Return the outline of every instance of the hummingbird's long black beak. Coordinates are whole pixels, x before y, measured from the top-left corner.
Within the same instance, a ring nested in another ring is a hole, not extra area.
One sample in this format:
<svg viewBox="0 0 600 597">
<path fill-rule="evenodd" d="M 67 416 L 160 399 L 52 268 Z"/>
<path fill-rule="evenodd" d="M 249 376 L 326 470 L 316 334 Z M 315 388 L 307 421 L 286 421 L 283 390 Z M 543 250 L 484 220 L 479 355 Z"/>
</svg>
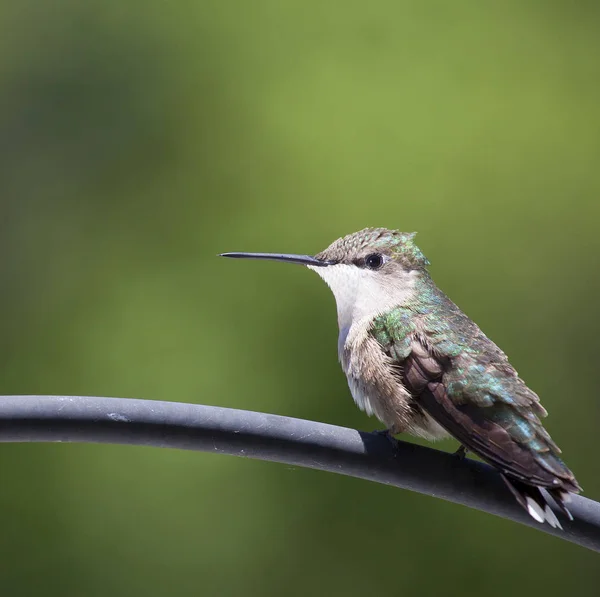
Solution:
<svg viewBox="0 0 600 597">
<path fill-rule="evenodd" d="M 321 260 L 311 256 L 305 255 L 284 254 L 268 253 L 229 252 L 221 254 L 219 256 L 233 258 L 254 259 L 271 260 L 288 262 L 323 267 L 334 264 L 334 262 Z"/>
</svg>

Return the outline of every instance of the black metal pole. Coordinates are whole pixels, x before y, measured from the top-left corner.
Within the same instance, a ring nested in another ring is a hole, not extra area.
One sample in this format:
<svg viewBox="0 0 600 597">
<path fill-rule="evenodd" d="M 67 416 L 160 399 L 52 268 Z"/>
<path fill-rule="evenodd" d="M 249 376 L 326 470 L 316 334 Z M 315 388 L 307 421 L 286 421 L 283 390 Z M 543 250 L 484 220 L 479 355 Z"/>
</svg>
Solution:
<svg viewBox="0 0 600 597">
<path fill-rule="evenodd" d="M 400 441 L 396 449 L 384 436 L 316 422 L 256 412 L 193 404 L 132 399 L 74 396 L 0 396 L 0 442 L 73 442 L 127 444 L 202 451 L 268 460 L 348 475 L 426 494 L 471 507 L 524 524 L 596 551 L 600 551 L 600 503 L 576 495 L 568 506 L 575 520 L 569 521 L 558 512 L 563 531 L 536 522 L 516 503 L 493 467 L 468 459 L 461 460 L 448 453 Z"/>
</svg>

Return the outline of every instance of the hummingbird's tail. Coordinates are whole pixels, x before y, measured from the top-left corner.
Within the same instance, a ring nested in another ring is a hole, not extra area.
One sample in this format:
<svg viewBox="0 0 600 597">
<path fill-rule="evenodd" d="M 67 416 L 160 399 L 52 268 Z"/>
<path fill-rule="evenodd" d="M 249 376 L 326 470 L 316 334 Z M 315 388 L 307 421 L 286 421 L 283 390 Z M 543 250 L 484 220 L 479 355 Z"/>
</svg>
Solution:
<svg viewBox="0 0 600 597">
<path fill-rule="evenodd" d="M 502 478 L 521 506 L 537 521 L 541 523 L 547 522 L 554 528 L 563 529 L 556 515 L 551 508 L 547 499 L 541 491 L 539 487 L 527 484 L 518 480 L 502 474 Z M 564 489 L 558 488 L 545 488 L 562 512 L 567 516 L 570 521 L 574 519 L 565 504 L 570 500 L 570 493 Z"/>
</svg>

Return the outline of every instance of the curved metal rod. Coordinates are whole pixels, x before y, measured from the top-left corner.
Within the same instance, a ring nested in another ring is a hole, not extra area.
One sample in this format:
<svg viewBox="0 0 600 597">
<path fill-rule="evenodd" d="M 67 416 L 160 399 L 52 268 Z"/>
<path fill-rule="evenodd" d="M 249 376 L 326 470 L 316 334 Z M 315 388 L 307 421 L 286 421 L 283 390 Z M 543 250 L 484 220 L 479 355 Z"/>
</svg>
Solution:
<svg viewBox="0 0 600 597">
<path fill-rule="evenodd" d="M 269 414 L 203 405 L 133 399 L 74 396 L 0 396 L 0 442 L 74 442 L 128 444 L 202 451 L 268 460 L 338 473 L 407 489 L 471 507 L 527 525 L 596 551 L 600 551 L 600 503 L 575 495 L 569 507 L 575 519 L 571 522 L 559 513 L 564 532 L 535 522 L 516 502 L 493 467 L 469 459 L 461 460 L 448 453 L 400 441 L 396 449 L 385 436 L 316 422 Z"/>
</svg>

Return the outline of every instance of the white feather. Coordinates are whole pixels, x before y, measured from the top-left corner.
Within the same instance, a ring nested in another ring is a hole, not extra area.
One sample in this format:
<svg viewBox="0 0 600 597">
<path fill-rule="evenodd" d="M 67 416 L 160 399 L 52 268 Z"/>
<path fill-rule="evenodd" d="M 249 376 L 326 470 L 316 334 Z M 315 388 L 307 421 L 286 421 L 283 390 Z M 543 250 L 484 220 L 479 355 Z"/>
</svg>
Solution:
<svg viewBox="0 0 600 597">
<path fill-rule="evenodd" d="M 526 497 L 527 510 L 532 517 L 537 521 L 544 524 L 545 518 L 545 514 L 543 509 L 530 497 Z"/>
<path fill-rule="evenodd" d="M 545 515 L 545 519 L 553 528 L 557 528 L 563 530 L 561 525 L 558 519 L 555 514 L 552 510 L 547 504 L 544 510 Z"/>
</svg>

